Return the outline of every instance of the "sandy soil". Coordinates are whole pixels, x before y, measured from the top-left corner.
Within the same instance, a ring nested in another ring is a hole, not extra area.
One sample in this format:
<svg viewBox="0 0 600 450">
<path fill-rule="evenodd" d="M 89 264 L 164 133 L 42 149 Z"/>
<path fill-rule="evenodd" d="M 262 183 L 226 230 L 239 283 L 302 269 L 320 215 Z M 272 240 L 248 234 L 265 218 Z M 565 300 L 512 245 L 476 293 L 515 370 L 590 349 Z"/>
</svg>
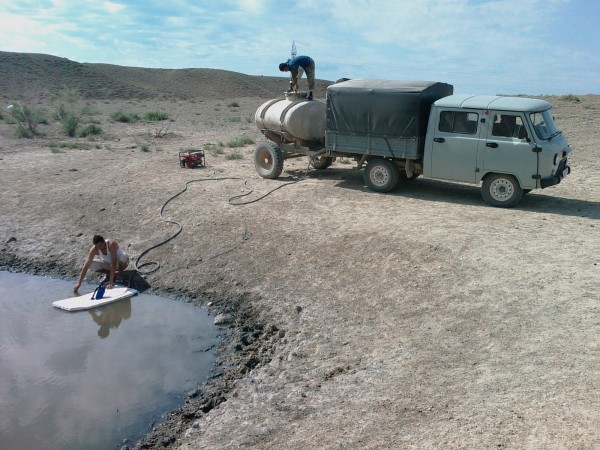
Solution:
<svg viewBox="0 0 600 450">
<path fill-rule="evenodd" d="M 251 159 L 252 145 L 238 149 L 242 159 L 227 159 L 234 149 L 212 155 L 214 145 L 244 136 L 261 140 L 250 118 L 267 96 L 204 100 L 79 101 L 106 134 L 95 141 L 65 137 L 57 122 L 39 126 L 42 135 L 29 140 L 14 137 L 14 126 L 0 120 L 0 267 L 74 279 L 95 232 L 116 239 L 133 258 L 177 230 L 159 218 L 159 208 L 191 180 L 187 191 L 169 203 L 163 216 L 181 223 L 184 229 L 177 238 L 147 255 L 162 267 L 145 279 L 151 289 L 206 305 L 214 314 L 227 312 L 233 315 L 212 380 L 191 394 L 186 404 L 137 446 L 141 448 L 215 449 L 232 448 L 600 448 L 600 288 L 600 180 L 597 144 L 600 140 L 600 97 L 584 95 L 579 103 L 551 97 L 557 121 L 573 145 L 572 173 L 561 185 L 527 195 L 516 209 L 498 209 L 485 206 L 477 187 L 421 179 L 386 196 L 367 191 L 360 172 L 339 161 L 326 171 L 308 171 L 306 158 L 287 160 L 279 180 L 264 180 L 256 175 Z M 165 136 L 166 122 L 114 123 L 107 118 L 118 109 L 133 112 L 166 111 L 173 120 Z M 186 147 L 206 148 L 206 169 L 180 169 L 177 152 Z M 235 206 L 228 199 L 253 191 L 236 202 L 251 200 L 296 180 L 257 202 Z M 80 142 L 88 147 L 50 150 L 49 143 Z M 51 111 L 55 105 L 48 100 L 36 105 Z"/>
</svg>

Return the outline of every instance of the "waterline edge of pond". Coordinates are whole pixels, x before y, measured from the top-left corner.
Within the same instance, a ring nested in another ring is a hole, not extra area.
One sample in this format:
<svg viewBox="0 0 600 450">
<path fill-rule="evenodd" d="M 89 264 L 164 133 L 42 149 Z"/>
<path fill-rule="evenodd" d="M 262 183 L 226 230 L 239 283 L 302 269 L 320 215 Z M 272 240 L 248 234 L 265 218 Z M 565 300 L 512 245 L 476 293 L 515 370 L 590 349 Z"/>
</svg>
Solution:
<svg viewBox="0 0 600 450">
<path fill-rule="evenodd" d="M 165 297 L 173 301 L 183 301 L 205 309 L 211 317 L 226 313 L 232 320 L 229 324 L 220 326 L 219 342 L 215 351 L 216 359 L 208 379 L 188 394 L 184 404 L 172 411 L 166 412 L 154 426 L 152 430 L 132 447 L 125 444 L 124 448 L 136 449 L 172 445 L 191 426 L 228 398 L 236 382 L 245 377 L 252 371 L 270 362 L 274 353 L 276 341 L 284 337 L 286 333 L 273 325 L 265 325 L 258 320 L 258 313 L 253 307 L 253 298 L 258 295 L 245 292 L 238 293 L 190 292 L 173 287 L 151 287 L 144 293 Z M 16 267 L 8 265 L 0 265 L 0 270 L 9 272 L 50 277 L 74 282 L 74 277 L 44 269 L 35 269 L 29 262 L 24 266 L 29 270 L 23 270 L 23 261 L 19 259 Z"/>
</svg>

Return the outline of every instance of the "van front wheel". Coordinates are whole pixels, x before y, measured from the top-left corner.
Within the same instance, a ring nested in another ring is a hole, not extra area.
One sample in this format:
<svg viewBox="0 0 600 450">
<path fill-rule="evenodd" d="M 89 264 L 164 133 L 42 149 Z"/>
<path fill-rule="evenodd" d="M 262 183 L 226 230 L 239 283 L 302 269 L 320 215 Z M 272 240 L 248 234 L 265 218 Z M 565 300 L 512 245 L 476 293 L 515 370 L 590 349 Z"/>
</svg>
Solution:
<svg viewBox="0 0 600 450">
<path fill-rule="evenodd" d="M 513 175 L 495 174 L 489 174 L 484 180 L 482 186 L 482 197 L 487 204 L 497 207 L 513 207 L 520 201 L 523 195 L 523 191 L 517 179 Z"/>
</svg>

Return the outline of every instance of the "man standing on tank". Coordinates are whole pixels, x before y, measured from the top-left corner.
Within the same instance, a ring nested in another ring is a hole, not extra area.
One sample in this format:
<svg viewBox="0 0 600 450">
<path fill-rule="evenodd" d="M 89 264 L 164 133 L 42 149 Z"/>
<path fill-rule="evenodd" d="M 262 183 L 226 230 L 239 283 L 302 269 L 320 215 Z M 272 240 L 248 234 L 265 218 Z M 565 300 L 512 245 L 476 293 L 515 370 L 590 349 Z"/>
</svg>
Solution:
<svg viewBox="0 0 600 450">
<path fill-rule="evenodd" d="M 311 57 L 303 55 L 294 57 L 279 65 L 279 70 L 283 72 L 291 72 L 290 91 L 299 89 L 299 80 L 304 72 L 306 74 L 309 91 L 307 99 L 312 100 L 313 96 L 313 92 L 315 85 L 315 62 Z"/>
</svg>

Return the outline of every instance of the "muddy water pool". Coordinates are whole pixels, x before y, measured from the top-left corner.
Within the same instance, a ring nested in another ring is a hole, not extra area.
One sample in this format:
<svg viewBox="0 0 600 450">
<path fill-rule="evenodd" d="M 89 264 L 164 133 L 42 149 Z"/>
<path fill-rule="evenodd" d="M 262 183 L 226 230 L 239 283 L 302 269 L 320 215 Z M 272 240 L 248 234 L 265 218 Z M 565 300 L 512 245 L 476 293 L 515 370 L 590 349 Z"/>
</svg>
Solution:
<svg viewBox="0 0 600 450">
<path fill-rule="evenodd" d="M 150 431 L 153 422 L 185 401 L 186 393 L 204 382 L 212 367 L 218 331 L 206 311 L 187 303 L 144 294 L 91 310 L 69 313 L 52 307 L 53 301 L 72 296 L 73 282 L 23 274 L 0 272 L 0 448 L 5 449 L 103 449 L 118 448 L 125 443 L 132 445 L 139 438 Z M 94 285 L 83 285 L 80 293 L 92 292 Z"/>
</svg>

